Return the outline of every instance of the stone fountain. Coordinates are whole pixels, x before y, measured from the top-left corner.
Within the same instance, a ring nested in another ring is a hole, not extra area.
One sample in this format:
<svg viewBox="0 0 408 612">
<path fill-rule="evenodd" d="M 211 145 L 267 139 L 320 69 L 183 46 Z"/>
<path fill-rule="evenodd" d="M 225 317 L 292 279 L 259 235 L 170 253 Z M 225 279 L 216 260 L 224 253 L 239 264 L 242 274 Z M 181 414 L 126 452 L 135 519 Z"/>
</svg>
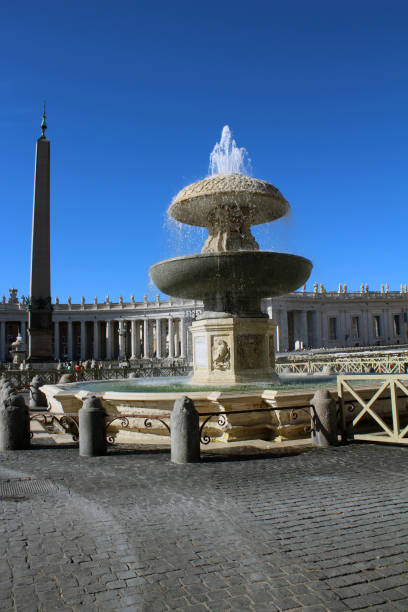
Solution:
<svg viewBox="0 0 408 612">
<path fill-rule="evenodd" d="M 305 283 L 311 273 L 312 263 L 307 259 L 295 255 L 259 250 L 259 246 L 251 232 L 251 226 L 273 221 L 287 214 L 291 208 L 278 189 L 269 183 L 239 173 L 243 149 L 238 149 L 230 134 L 229 127 L 225 126 L 220 143 L 216 145 L 212 155 L 212 163 L 217 173 L 210 177 L 187 186 L 176 195 L 167 213 L 178 222 L 208 228 L 208 237 L 200 254 L 172 258 L 153 265 L 150 269 L 150 276 L 158 288 L 167 295 L 203 301 L 204 310 L 191 327 L 193 345 L 194 383 L 223 385 L 259 381 L 271 382 L 277 379 L 275 367 L 274 332 L 276 325 L 261 311 L 261 298 L 281 295 L 295 290 Z"/>
</svg>

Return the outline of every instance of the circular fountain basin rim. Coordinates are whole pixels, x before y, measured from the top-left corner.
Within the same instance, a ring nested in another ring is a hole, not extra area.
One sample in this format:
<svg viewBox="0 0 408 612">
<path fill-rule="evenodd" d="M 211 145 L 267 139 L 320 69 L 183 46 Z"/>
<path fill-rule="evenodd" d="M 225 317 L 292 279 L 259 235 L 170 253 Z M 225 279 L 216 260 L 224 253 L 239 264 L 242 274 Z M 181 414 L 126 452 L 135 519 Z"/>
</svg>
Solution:
<svg viewBox="0 0 408 612">
<path fill-rule="evenodd" d="M 248 250 L 240 250 L 238 251 L 228 251 L 204 253 L 190 254 L 173 257 L 153 264 L 149 269 L 150 270 L 166 262 L 178 261 L 192 259 L 202 259 L 236 257 L 243 256 L 246 254 L 250 254 L 251 258 L 254 257 L 262 258 L 260 257 L 271 255 L 296 260 L 301 260 L 312 265 L 311 260 L 300 255 L 289 253 L 285 253 L 274 251 L 266 251 L 264 250 L 260 251 Z"/>
<path fill-rule="evenodd" d="M 268 251 L 231 251 L 229 252 L 207 253 L 180 256 L 161 261 L 150 267 L 149 275 L 158 288 L 165 294 L 188 299 L 206 299 L 216 294 L 229 294 L 239 296 L 251 296 L 258 299 L 280 295 L 292 292 L 305 283 L 311 272 L 313 266 L 311 261 L 298 255 Z"/>
<path fill-rule="evenodd" d="M 189 384 L 186 377 L 170 377 L 176 383 L 184 388 L 171 390 L 161 391 L 160 388 L 170 384 L 168 378 L 164 384 L 159 383 L 161 377 L 131 379 L 127 378 L 107 380 L 83 381 L 78 381 L 71 383 L 58 383 L 54 385 L 44 385 L 42 389 L 58 389 L 59 393 L 72 393 L 83 396 L 90 394 L 121 398 L 127 395 L 137 396 L 141 400 L 145 397 L 150 400 L 156 395 L 168 400 L 175 400 L 182 394 L 187 394 L 193 399 L 198 399 L 205 394 L 221 393 L 229 396 L 242 395 L 250 396 L 250 395 L 274 391 L 309 391 L 313 385 L 332 383 L 337 379 L 335 375 L 320 375 L 311 376 L 291 375 L 280 375 L 283 384 L 262 381 L 255 383 L 246 383 L 222 385 L 223 384 L 205 385 Z M 116 383 L 125 384 L 129 387 L 123 390 L 105 389 L 95 389 L 95 387 L 114 386 Z M 146 390 L 146 387 L 151 387 L 151 390 Z M 145 387 L 139 391 L 138 387 Z M 153 384 L 145 384 L 149 381 Z M 300 382 L 300 378 L 305 379 Z"/>
</svg>

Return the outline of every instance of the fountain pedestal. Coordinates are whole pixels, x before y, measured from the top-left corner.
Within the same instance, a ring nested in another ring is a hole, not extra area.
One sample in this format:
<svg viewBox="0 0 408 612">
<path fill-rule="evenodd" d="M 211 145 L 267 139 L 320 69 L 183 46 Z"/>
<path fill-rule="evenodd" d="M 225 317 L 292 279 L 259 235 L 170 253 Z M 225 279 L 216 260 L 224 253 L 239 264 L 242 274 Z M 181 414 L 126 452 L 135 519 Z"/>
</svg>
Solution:
<svg viewBox="0 0 408 612">
<path fill-rule="evenodd" d="M 257 381 L 265 381 L 272 382 L 278 379 L 275 369 L 274 335 L 276 326 L 274 322 L 266 318 L 254 318 L 233 316 L 226 318 L 214 318 L 195 321 L 190 328 L 192 336 L 194 372 L 192 382 L 198 384 L 205 384 L 228 385 L 239 383 Z"/>
</svg>

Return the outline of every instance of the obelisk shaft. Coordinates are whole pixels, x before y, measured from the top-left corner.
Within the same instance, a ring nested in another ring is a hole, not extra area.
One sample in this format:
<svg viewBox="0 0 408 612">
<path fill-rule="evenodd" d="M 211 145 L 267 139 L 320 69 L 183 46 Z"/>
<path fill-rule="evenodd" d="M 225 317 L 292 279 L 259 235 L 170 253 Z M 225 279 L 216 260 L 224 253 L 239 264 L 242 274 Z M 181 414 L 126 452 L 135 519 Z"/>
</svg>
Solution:
<svg viewBox="0 0 408 612">
<path fill-rule="evenodd" d="M 37 140 L 36 152 L 35 175 L 33 209 L 30 294 L 29 315 L 29 353 L 28 360 L 32 362 L 44 362 L 53 361 L 52 338 L 52 317 L 51 294 L 50 265 L 50 141 L 43 136 Z"/>
</svg>

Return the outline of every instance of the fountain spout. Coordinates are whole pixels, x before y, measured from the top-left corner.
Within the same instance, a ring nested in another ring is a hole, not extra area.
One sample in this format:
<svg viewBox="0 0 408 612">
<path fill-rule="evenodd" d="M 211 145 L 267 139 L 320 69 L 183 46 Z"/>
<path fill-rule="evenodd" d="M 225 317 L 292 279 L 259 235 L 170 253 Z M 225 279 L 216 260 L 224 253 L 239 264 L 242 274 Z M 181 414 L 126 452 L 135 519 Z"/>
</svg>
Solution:
<svg viewBox="0 0 408 612">
<path fill-rule="evenodd" d="M 238 147 L 235 140 L 232 138 L 232 134 L 228 125 L 225 125 L 222 131 L 220 142 L 215 145 L 213 150 L 210 155 L 210 175 L 221 174 L 235 174 L 235 173 L 247 175 L 247 163 L 249 163 L 248 153 L 244 147 Z"/>
</svg>

